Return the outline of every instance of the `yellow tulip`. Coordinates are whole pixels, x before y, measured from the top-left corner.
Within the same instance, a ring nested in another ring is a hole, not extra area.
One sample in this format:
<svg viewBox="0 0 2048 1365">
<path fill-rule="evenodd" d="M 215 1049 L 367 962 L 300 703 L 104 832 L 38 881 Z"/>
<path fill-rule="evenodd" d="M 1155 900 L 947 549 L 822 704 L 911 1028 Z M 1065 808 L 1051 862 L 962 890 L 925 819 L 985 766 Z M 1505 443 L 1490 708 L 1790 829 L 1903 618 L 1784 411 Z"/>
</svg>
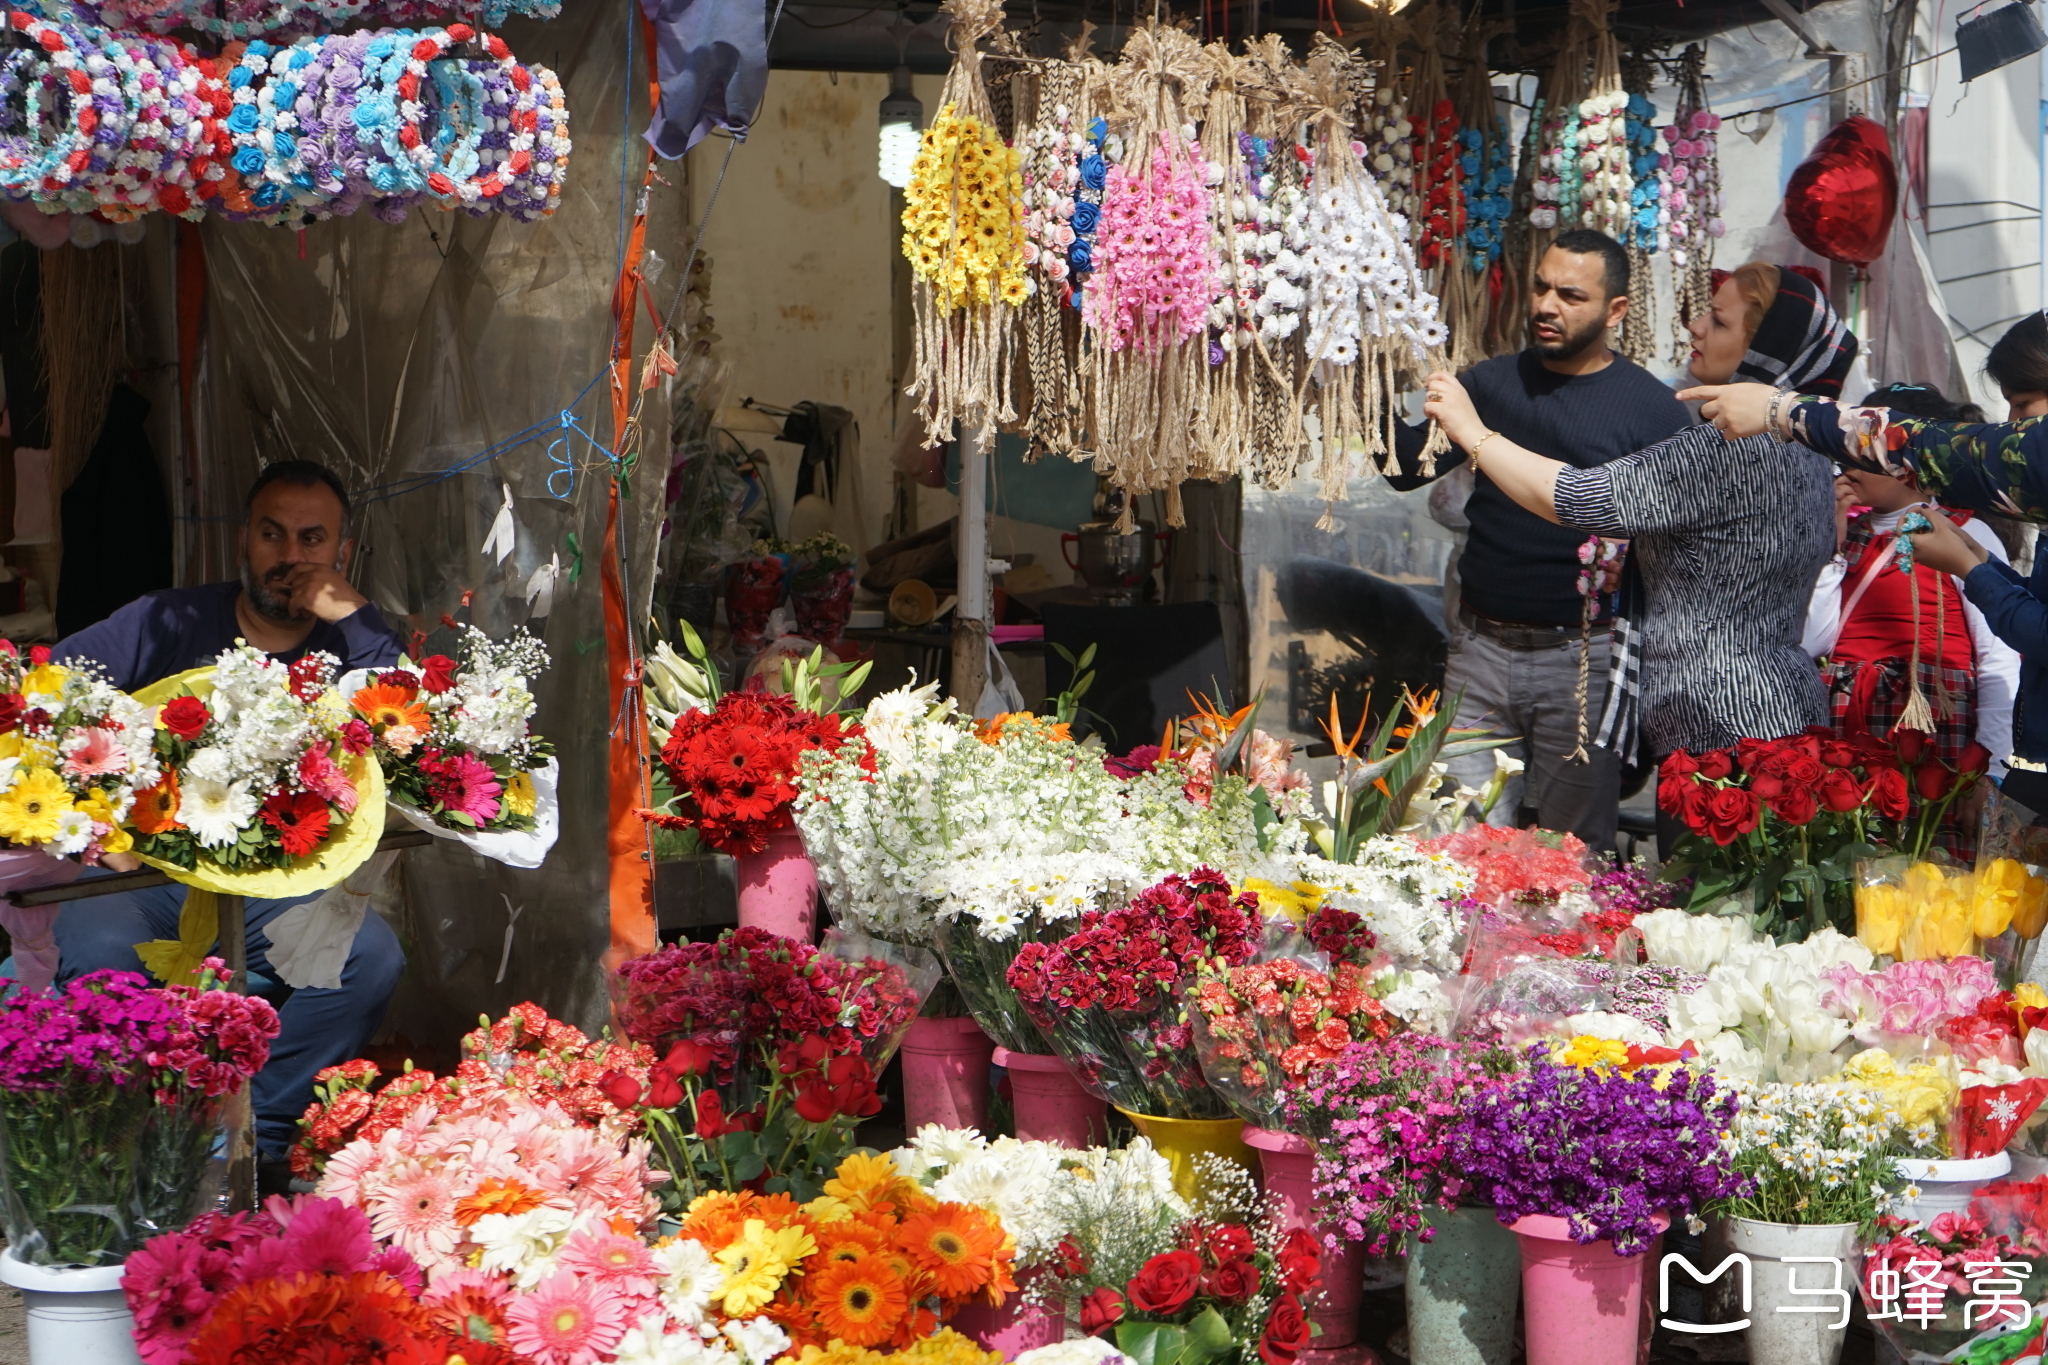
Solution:
<svg viewBox="0 0 2048 1365">
<path fill-rule="evenodd" d="M 1858 938 L 1873 954 L 1899 956 L 1899 943 L 1906 916 L 1904 898 L 1900 887 L 1888 884 L 1858 886 L 1855 897 Z"/>
<path fill-rule="evenodd" d="M 2029 873 L 2018 897 L 2012 926 L 2021 938 L 2030 940 L 2039 937 L 2048 923 L 2048 881 Z"/>
<path fill-rule="evenodd" d="M 2025 868 L 2013 859 L 2000 858 L 1983 867 L 1976 876 L 1973 927 L 1976 936 L 1982 939 L 1994 938 L 2005 932 L 2012 922 L 2026 879 Z"/>
</svg>

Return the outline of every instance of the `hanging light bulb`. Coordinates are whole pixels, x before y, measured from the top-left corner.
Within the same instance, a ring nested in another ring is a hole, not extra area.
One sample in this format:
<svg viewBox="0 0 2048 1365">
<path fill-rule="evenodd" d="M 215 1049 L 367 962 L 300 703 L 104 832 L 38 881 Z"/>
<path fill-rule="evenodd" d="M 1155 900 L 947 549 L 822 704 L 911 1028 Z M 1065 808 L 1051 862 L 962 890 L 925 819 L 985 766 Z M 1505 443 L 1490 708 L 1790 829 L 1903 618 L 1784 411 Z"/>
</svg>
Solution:
<svg viewBox="0 0 2048 1365">
<path fill-rule="evenodd" d="M 911 174 L 911 165 L 919 147 L 923 110 L 911 87 L 911 74 L 907 65 L 899 65 L 893 74 L 890 91 L 879 105 L 879 126 L 878 171 L 881 178 L 891 186 L 900 189 L 908 185 Z"/>
</svg>

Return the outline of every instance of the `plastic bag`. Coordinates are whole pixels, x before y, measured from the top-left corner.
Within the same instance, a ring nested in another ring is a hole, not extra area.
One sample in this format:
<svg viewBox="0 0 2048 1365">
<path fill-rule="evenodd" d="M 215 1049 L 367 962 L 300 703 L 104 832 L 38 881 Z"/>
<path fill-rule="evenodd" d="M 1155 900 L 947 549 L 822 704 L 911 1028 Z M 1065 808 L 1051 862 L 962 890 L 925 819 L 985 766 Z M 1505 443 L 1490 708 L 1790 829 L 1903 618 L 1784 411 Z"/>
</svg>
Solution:
<svg viewBox="0 0 2048 1365">
<path fill-rule="evenodd" d="M 1937 1219 L 1929 1227 L 1917 1227 L 1895 1217 L 1880 1218 L 1878 1235 L 1866 1256 L 1858 1283 L 1871 1325 L 1908 1365 L 1980 1360 L 2003 1362 L 2040 1354 L 2042 1326 L 2031 1307 L 2048 1285 L 2048 1178 L 2022 1182 L 1999 1182 L 1980 1189 L 1959 1216 Z"/>
<path fill-rule="evenodd" d="M 1905 961 L 1945 959 L 1978 954 L 1979 944 L 1974 928 L 1976 913 L 1974 872 L 1954 865 L 1938 852 L 1926 860 L 1914 861 L 1902 856 L 1857 860 L 1855 900 L 1858 938 L 1875 954 Z"/>
<path fill-rule="evenodd" d="M 1478 1037 L 1515 1046 L 1535 1038 L 1567 1036 L 1569 1016 L 1610 1011 L 1613 1001 L 1611 964 L 1567 955 L 1559 947 L 1577 943 L 1576 918 L 1551 907 L 1522 906 L 1513 911 L 1490 910 L 1477 918 L 1462 974 L 1456 981 L 1457 1000 L 1452 1037 Z"/>
<path fill-rule="evenodd" d="M 2009 984 L 2026 977 L 2048 918 L 2048 830 L 2034 811 L 1992 788 L 1980 819 L 1973 910 L 1974 928 L 2000 972 L 2001 980 Z"/>
<path fill-rule="evenodd" d="M 1007 971 L 1024 943 L 1060 937 L 1071 925 L 1061 925 L 1058 932 L 1046 933 L 1034 920 L 1020 927 L 1019 932 L 1007 939 L 992 939 L 979 932 L 977 919 L 966 915 L 937 922 L 936 945 L 941 959 L 980 1028 L 999 1046 L 1021 1054 L 1052 1055 L 1052 1042 L 1033 1021 L 1007 980 Z"/>
<path fill-rule="evenodd" d="M 861 1054 L 878 1076 L 900 1046 L 910 1026 L 945 972 L 936 958 L 925 949 L 875 938 L 860 930 L 835 926 L 827 931 L 820 946 L 821 954 L 844 962 L 854 969 L 854 978 L 842 989 L 842 1023 L 857 1005 L 859 1020 L 852 1025 L 861 1040 Z"/>
</svg>

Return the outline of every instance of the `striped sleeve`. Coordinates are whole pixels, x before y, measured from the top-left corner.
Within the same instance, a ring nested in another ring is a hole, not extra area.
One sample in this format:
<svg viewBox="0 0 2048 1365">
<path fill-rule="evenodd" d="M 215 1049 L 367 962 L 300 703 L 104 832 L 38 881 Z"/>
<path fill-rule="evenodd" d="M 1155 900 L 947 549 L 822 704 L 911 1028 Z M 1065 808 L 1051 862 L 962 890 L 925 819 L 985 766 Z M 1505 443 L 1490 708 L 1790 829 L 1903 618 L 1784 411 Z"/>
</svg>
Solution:
<svg viewBox="0 0 2048 1365">
<path fill-rule="evenodd" d="M 1613 463 L 1586 469 L 1564 467 L 1557 474 L 1553 491 L 1553 501 L 1559 522 L 1564 526 L 1610 536 L 1624 536 L 1629 533 L 1621 528 L 1610 473 Z"/>
</svg>

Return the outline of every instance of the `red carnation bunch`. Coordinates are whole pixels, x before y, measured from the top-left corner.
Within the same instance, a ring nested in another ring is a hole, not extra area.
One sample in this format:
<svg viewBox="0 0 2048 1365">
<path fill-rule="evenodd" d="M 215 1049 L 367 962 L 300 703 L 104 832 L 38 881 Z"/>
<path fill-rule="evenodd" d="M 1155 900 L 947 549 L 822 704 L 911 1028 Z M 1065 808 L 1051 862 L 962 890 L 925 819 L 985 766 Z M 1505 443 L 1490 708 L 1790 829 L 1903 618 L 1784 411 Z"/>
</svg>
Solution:
<svg viewBox="0 0 2048 1365">
<path fill-rule="evenodd" d="M 724 693 L 713 709 L 686 711 L 677 721 L 660 756 L 678 794 L 679 814 L 645 812 L 642 817 L 669 827 L 694 828 L 709 846 L 732 855 L 763 852 L 770 833 L 792 827 L 791 809 L 803 755 L 812 749 L 830 753 L 863 734 L 857 723 L 800 709 L 786 696 L 757 690 Z"/>
<path fill-rule="evenodd" d="M 1179 984 L 1204 958 L 1229 967 L 1250 962 L 1262 932 L 1255 893 L 1233 894 L 1228 880 L 1207 866 L 1187 876 L 1170 875 L 1118 910 L 1085 912 L 1076 932 L 1051 944 L 1024 944 L 1005 976 L 1035 1023 L 1044 1030 L 1085 1087 L 1127 1110 L 1177 1118 L 1227 1117 L 1224 1101 L 1207 1083 L 1194 1052 L 1192 1030 L 1179 1011 Z"/>
</svg>

